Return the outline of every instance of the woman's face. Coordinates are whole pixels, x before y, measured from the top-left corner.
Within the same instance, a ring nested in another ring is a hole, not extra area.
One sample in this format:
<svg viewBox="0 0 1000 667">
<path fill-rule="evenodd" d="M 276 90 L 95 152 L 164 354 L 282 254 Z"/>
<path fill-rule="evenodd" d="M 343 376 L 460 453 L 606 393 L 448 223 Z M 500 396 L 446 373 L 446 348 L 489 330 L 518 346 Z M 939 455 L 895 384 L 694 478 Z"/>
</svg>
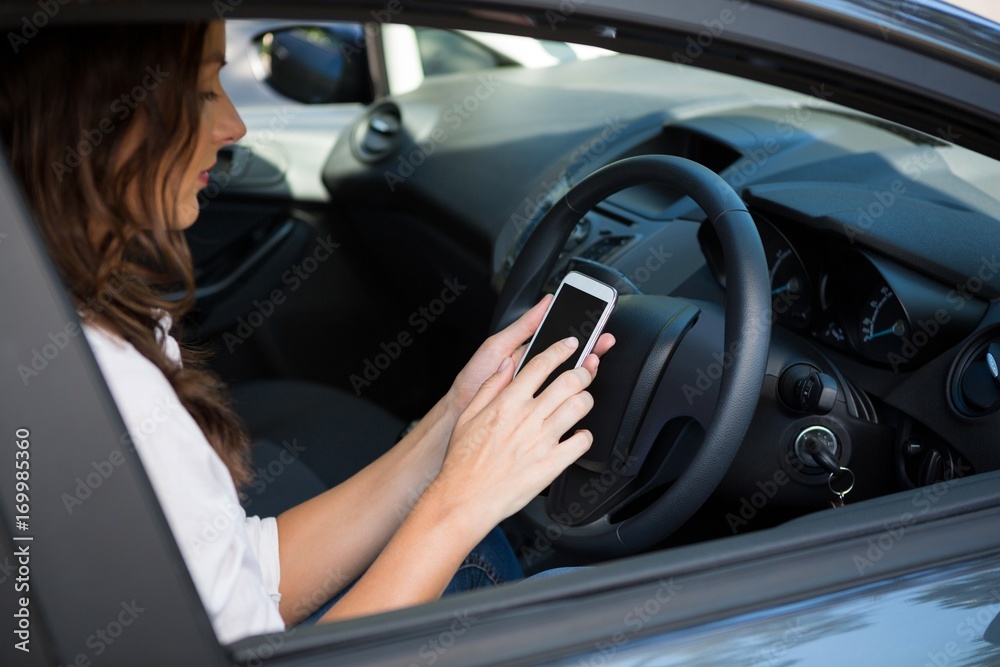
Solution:
<svg viewBox="0 0 1000 667">
<path fill-rule="evenodd" d="M 198 90 L 202 100 L 200 125 L 194 152 L 188 165 L 184 171 L 178 191 L 176 218 L 179 228 L 185 229 L 194 223 L 200 211 L 198 197 L 199 192 L 208 185 L 208 173 L 216 162 L 218 150 L 223 146 L 234 143 L 246 134 L 246 128 L 231 101 L 221 85 L 219 74 L 225 62 L 225 29 L 222 21 L 215 21 L 208 25 L 199 73 Z"/>
</svg>

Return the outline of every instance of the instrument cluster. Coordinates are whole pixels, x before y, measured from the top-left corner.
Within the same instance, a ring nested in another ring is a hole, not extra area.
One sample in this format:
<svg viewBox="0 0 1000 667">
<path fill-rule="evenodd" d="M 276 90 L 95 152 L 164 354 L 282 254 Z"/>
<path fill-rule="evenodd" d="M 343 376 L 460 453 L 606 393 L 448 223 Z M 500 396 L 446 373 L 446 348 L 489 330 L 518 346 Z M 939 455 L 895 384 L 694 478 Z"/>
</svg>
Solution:
<svg viewBox="0 0 1000 667">
<path fill-rule="evenodd" d="M 956 286 L 944 285 L 876 254 L 850 244 L 846 239 L 799 228 L 784 230 L 759 213 L 753 213 L 770 271 L 773 316 L 776 324 L 814 338 L 829 347 L 844 351 L 871 364 L 899 371 L 912 370 L 968 335 L 985 315 L 987 304 Z M 710 268 L 718 281 L 725 287 L 725 274 L 721 248 L 709 225 L 704 225 L 699 237 Z"/>
</svg>

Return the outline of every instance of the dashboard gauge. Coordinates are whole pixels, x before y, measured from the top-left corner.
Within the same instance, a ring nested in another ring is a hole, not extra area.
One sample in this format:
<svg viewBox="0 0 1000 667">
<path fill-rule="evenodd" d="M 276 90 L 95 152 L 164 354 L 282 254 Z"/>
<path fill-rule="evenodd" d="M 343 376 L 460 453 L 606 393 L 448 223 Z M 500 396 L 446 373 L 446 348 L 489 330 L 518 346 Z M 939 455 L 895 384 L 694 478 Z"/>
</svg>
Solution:
<svg viewBox="0 0 1000 667">
<path fill-rule="evenodd" d="M 825 326 L 820 327 L 815 333 L 815 336 L 831 347 L 843 349 L 848 347 L 846 335 L 843 326 L 837 322 L 832 320 L 826 322 Z"/>
<path fill-rule="evenodd" d="M 904 307 L 890 286 L 883 282 L 870 291 L 867 300 L 861 305 L 859 328 L 857 333 L 858 351 L 871 360 L 885 363 L 889 363 L 893 355 L 899 355 L 905 338 L 911 329 Z"/>
<path fill-rule="evenodd" d="M 788 327 L 801 328 L 808 323 L 811 310 L 811 294 L 809 277 L 805 266 L 786 238 L 776 229 L 765 223 L 759 225 L 770 275 L 772 310 L 778 320 Z"/>
<path fill-rule="evenodd" d="M 819 307 L 820 313 L 815 319 L 815 325 L 812 331 L 813 336 L 828 346 L 838 349 L 850 349 L 850 344 L 840 314 L 835 307 L 836 299 L 831 298 L 832 287 L 831 282 L 831 276 L 829 272 L 824 272 L 820 278 L 819 287 Z"/>
</svg>

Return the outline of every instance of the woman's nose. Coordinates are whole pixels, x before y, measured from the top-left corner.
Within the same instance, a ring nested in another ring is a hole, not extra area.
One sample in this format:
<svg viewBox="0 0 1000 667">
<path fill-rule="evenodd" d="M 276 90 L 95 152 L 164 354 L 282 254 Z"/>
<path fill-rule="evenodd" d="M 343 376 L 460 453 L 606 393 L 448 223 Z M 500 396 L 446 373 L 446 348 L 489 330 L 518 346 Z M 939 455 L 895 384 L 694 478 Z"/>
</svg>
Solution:
<svg viewBox="0 0 1000 667">
<path fill-rule="evenodd" d="M 223 104 L 221 111 L 221 117 L 215 126 L 214 137 L 218 145 L 225 145 L 235 143 L 246 134 L 246 127 L 240 116 L 228 95 L 224 95 Z"/>
</svg>

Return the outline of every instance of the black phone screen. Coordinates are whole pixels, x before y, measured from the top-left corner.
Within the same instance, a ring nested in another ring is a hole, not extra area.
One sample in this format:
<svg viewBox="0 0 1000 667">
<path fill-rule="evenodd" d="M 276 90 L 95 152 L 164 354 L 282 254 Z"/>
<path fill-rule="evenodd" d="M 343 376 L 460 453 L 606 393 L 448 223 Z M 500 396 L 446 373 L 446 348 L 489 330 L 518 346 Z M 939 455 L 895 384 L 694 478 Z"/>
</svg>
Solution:
<svg viewBox="0 0 1000 667">
<path fill-rule="evenodd" d="M 557 342 L 571 336 L 577 338 L 580 346 L 575 354 L 553 371 L 540 388 L 539 392 L 543 391 L 559 374 L 574 367 L 581 351 L 588 342 L 596 327 L 606 306 L 606 301 L 568 284 L 563 284 L 542 325 L 528 351 L 524 363 Z"/>
</svg>

